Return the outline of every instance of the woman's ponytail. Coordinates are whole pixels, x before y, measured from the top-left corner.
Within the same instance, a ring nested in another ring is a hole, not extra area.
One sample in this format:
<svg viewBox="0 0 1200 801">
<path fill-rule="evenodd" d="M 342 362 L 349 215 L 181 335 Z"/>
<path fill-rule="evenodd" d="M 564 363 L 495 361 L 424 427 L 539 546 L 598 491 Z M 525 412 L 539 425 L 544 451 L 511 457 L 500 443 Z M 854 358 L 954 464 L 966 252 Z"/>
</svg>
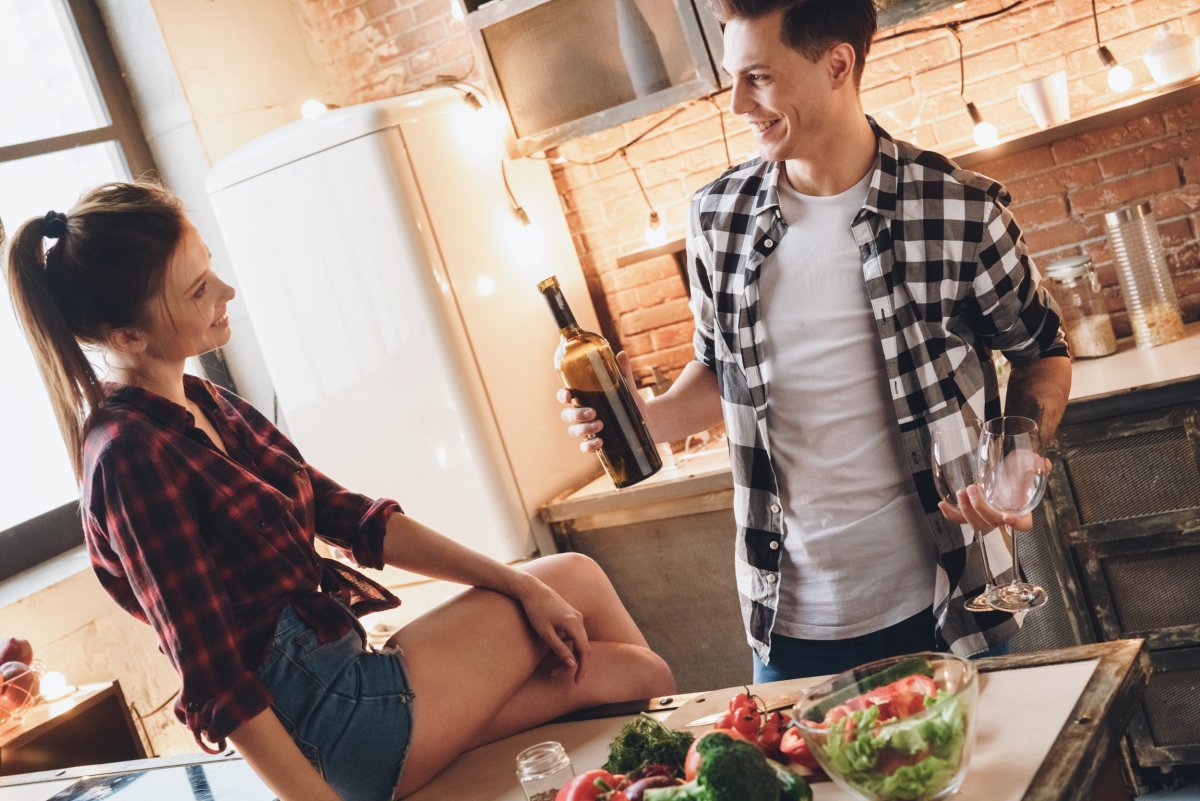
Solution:
<svg viewBox="0 0 1200 801">
<path fill-rule="evenodd" d="M 163 284 L 166 267 L 184 231 L 184 214 L 179 199 L 155 183 L 112 183 L 90 191 L 65 215 L 55 212 L 24 222 L 7 245 L 7 282 L 16 316 L 29 342 L 49 396 L 78 481 L 82 479 L 82 449 L 88 415 L 104 401 L 104 389 L 82 345 L 101 345 L 112 330 L 141 322 L 149 302 Z"/>
<path fill-rule="evenodd" d="M 81 478 L 83 425 L 89 410 L 100 404 L 103 394 L 99 380 L 76 338 L 59 309 L 49 285 L 43 241 L 43 220 L 34 218 L 19 227 L 9 246 L 7 276 L 14 310 L 33 351 L 37 365 L 52 402 L 56 419 L 68 450 L 77 480 Z"/>
</svg>

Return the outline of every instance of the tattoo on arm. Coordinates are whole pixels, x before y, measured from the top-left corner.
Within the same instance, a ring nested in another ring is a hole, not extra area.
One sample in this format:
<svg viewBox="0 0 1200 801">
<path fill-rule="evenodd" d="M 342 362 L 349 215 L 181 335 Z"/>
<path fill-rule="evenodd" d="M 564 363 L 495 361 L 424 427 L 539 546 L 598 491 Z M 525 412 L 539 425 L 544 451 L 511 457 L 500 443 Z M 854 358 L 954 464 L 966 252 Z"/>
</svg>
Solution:
<svg viewBox="0 0 1200 801">
<path fill-rule="evenodd" d="M 1023 416 L 1033 419 L 1037 424 L 1044 442 L 1048 445 L 1053 441 L 1065 410 L 1070 389 L 1070 362 L 1065 358 L 1055 358 L 1045 359 L 1022 368 L 1014 368 L 1009 380 L 1005 410 L 1006 414 Z"/>
<path fill-rule="evenodd" d="M 1019 391 L 1019 388 L 1012 388 L 1007 397 L 1006 414 L 1026 417 L 1035 421 L 1040 431 L 1045 431 L 1047 419 L 1045 405 L 1036 397 Z"/>
</svg>

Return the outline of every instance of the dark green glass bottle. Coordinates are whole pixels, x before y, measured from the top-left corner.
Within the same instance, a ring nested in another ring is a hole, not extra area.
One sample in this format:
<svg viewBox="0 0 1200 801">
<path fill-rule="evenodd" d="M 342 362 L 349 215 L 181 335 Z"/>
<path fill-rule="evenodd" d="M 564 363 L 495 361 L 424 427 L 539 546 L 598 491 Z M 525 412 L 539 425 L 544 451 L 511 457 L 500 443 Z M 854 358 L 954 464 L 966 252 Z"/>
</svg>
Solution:
<svg viewBox="0 0 1200 801">
<path fill-rule="evenodd" d="M 559 327 L 561 338 L 554 356 L 554 364 L 564 384 L 574 397 L 576 405 L 594 409 L 603 426 L 599 436 L 604 444 L 598 454 L 601 462 L 616 487 L 621 488 L 633 485 L 649 477 L 662 468 L 661 459 L 631 392 L 624 382 L 612 349 L 602 336 L 583 330 L 578 324 L 554 276 L 539 282 L 538 288 L 543 294 Z"/>
</svg>

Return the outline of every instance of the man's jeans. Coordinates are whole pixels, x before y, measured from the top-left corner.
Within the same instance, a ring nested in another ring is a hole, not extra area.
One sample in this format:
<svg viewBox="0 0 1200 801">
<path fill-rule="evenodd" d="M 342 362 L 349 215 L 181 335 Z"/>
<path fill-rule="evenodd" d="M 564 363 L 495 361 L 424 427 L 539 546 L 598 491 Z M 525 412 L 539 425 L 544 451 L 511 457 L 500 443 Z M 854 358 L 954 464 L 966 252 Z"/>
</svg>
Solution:
<svg viewBox="0 0 1200 801">
<path fill-rule="evenodd" d="M 861 664 L 889 657 L 921 651 L 944 651 L 945 646 L 935 634 L 935 619 L 930 608 L 885 629 L 857 637 L 839 640 L 804 640 L 773 634 L 770 664 L 766 665 L 754 654 L 754 684 L 794 678 L 836 674 Z M 975 657 L 998 656 L 1009 653 L 1006 641 Z"/>
</svg>

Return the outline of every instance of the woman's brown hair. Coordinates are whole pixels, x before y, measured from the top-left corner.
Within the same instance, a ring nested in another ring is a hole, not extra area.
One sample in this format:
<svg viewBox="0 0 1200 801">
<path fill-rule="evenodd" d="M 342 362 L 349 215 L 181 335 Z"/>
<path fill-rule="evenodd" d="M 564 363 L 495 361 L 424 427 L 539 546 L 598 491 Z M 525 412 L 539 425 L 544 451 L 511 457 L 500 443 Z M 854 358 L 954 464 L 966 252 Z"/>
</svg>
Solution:
<svg viewBox="0 0 1200 801">
<path fill-rule="evenodd" d="M 43 217 L 33 218 L 18 227 L 7 248 L 7 283 L 17 318 L 30 344 L 53 406 L 78 481 L 82 479 L 82 448 L 87 415 L 104 401 L 102 384 L 81 346 L 100 346 L 112 331 L 143 322 L 150 302 L 163 286 L 167 266 L 184 233 L 185 217 L 180 199 L 156 183 L 107 183 L 88 192 L 65 215 L 52 212 Z"/>
</svg>

